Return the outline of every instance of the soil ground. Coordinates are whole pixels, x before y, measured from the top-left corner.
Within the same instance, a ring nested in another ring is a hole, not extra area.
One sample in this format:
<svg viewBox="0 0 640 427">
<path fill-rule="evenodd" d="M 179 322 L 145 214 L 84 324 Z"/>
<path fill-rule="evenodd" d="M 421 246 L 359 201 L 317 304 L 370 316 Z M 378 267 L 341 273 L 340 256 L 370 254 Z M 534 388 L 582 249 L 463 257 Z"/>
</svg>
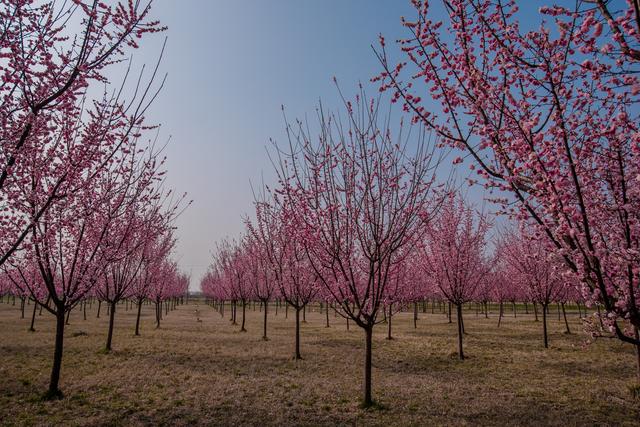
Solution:
<svg viewBox="0 0 640 427">
<path fill-rule="evenodd" d="M 140 337 L 134 336 L 135 310 L 119 306 L 112 353 L 104 354 L 108 318 L 105 311 L 97 320 L 95 302 L 84 321 L 81 309 L 73 311 L 66 332 L 61 384 L 64 400 L 42 402 L 41 397 L 47 387 L 53 350 L 54 318 L 46 312 L 36 318 L 36 332 L 28 332 L 31 305 L 26 308 L 25 319 L 20 319 L 19 305 L 0 304 L 0 425 L 432 425 L 637 425 L 640 421 L 640 400 L 630 393 L 636 377 L 634 348 L 615 340 L 600 339 L 587 347 L 576 311 L 569 314 L 573 335 L 564 334 L 564 325 L 552 310 L 550 317 L 550 349 L 543 349 L 540 322 L 535 322 L 532 315 L 507 313 L 498 329 L 495 307 L 488 320 L 471 308 L 464 313 L 467 334 L 464 342 L 467 360 L 457 360 L 455 327 L 442 313 L 419 313 L 418 328 L 413 328 L 412 311 L 393 316 L 393 340 L 386 340 L 386 324 L 379 324 L 374 332 L 373 375 L 374 397 L 380 406 L 365 410 L 359 407 L 362 383 L 364 333 L 352 323 L 349 332 L 344 319 L 330 315 L 331 328 L 325 328 L 324 317 L 315 306 L 307 315 L 301 331 L 303 361 L 292 360 L 294 341 L 294 311 L 269 310 L 269 341 L 262 341 L 262 312 L 247 308 L 246 334 L 230 323 L 228 306 L 224 317 L 201 301 L 192 301 L 167 314 L 159 330 L 154 328 L 154 306 L 144 306 Z"/>
</svg>

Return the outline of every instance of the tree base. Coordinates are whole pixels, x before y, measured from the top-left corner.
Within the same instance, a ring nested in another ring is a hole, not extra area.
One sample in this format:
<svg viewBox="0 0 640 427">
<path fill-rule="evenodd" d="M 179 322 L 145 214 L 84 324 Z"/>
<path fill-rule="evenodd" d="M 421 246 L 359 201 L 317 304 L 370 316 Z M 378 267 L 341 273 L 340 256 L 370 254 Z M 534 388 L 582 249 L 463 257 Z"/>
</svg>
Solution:
<svg viewBox="0 0 640 427">
<path fill-rule="evenodd" d="M 42 401 L 47 401 L 62 400 L 64 397 L 63 393 L 59 390 L 48 390 L 42 397 Z"/>
<path fill-rule="evenodd" d="M 380 411 L 388 409 L 387 408 L 387 407 L 380 403 L 374 400 L 372 400 L 372 401 L 368 403 L 364 401 L 361 402 L 359 406 L 360 409 L 370 410 L 372 411 L 376 410 Z"/>
</svg>

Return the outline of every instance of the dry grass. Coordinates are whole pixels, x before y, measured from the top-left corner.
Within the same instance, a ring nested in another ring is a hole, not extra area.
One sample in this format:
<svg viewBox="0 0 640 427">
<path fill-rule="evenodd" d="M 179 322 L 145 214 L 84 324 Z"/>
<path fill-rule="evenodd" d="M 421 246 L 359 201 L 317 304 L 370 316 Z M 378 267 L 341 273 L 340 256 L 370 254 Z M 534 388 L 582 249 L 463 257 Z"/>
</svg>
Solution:
<svg viewBox="0 0 640 427">
<path fill-rule="evenodd" d="M 141 337 L 133 336 L 134 312 L 119 308 L 112 354 L 102 354 L 108 321 L 105 315 L 95 320 L 95 304 L 86 322 L 79 310 L 73 313 L 66 335 L 61 386 L 67 398 L 60 401 L 43 402 L 39 399 L 47 385 L 53 347 L 53 318 L 45 313 L 36 319 L 36 333 L 27 332 L 29 319 L 19 320 L 18 306 L 0 304 L 0 424 L 9 425 L 231 425 L 465 425 L 469 424 L 498 425 L 637 425 L 640 418 L 640 400 L 633 398 L 630 389 L 635 377 L 633 348 L 610 339 L 583 349 L 583 334 L 563 335 L 563 325 L 551 315 L 550 330 L 551 349 L 542 349 L 540 325 L 529 316 L 507 317 L 498 330 L 494 313 L 488 321 L 472 312 L 465 313 L 467 333 L 465 345 L 468 360 L 458 361 L 455 354 L 455 329 L 442 314 L 420 314 L 418 329 L 414 331 L 410 312 L 394 317 L 394 341 L 385 341 L 386 325 L 380 325 L 374 335 L 374 396 L 383 407 L 373 410 L 360 410 L 364 334 L 354 326 L 347 332 L 344 320 L 331 316 L 332 328 L 324 329 L 324 315 L 307 312 L 307 323 L 302 326 L 302 361 L 292 361 L 294 323 L 292 314 L 285 320 L 283 311 L 270 317 L 270 342 L 261 341 L 261 313 L 248 310 L 247 333 L 242 333 L 211 308 L 194 302 L 168 314 L 159 330 L 153 329 L 153 307 L 145 307 Z M 573 330 L 580 331 L 577 315 L 571 313 Z M 200 310 L 201 323 L 196 321 L 196 308 Z"/>
</svg>

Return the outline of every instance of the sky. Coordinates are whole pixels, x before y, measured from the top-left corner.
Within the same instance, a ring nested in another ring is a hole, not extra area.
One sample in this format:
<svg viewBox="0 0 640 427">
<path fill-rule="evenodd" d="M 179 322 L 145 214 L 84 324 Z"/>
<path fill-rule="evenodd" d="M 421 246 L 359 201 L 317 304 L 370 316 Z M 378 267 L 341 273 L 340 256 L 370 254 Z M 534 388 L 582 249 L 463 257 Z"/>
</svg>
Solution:
<svg viewBox="0 0 640 427">
<path fill-rule="evenodd" d="M 281 106 L 285 107 L 288 118 L 312 116 L 319 100 L 330 107 L 339 105 L 339 97 L 332 79 L 335 75 L 343 92 L 354 95 L 359 82 L 369 85 L 369 79 L 381 70 L 372 48 L 381 32 L 389 43 L 405 34 L 400 22 L 401 16 L 412 17 L 416 15 L 408 0 L 154 0 L 151 15 L 169 28 L 166 32 L 145 37 L 133 57 L 134 68 L 143 64 L 154 66 L 166 36 L 167 44 L 159 70 L 168 74 L 166 85 L 148 113 L 148 122 L 161 124 L 160 138 L 171 138 L 166 150 L 168 175 L 167 184 L 179 193 L 186 192 L 193 203 L 178 219 L 176 259 L 181 269 L 191 275 L 191 290 L 199 290 L 199 281 L 211 260 L 211 253 L 217 241 L 226 236 L 238 237 L 244 229 L 243 218 L 251 214 L 253 197 L 251 187 L 273 181 L 272 167 L 266 152 L 270 138 L 282 141 L 285 134 Z"/>
</svg>

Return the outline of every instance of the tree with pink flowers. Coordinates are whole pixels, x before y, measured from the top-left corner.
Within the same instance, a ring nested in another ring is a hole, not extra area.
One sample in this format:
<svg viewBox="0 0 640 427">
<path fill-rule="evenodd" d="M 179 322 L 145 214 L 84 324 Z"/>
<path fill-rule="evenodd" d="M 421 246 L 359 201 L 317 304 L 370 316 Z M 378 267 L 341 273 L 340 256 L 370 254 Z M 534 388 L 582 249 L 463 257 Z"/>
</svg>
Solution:
<svg viewBox="0 0 640 427">
<path fill-rule="evenodd" d="M 265 249 L 265 244 L 261 243 L 260 236 L 262 235 L 251 223 L 247 221 L 248 233 L 243 240 L 243 251 L 246 253 L 245 260 L 247 271 L 247 280 L 252 289 L 252 294 L 259 300 L 263 307 L 263 340 L 268 341 L 267 331 L 268 309 L 269 303 L 277 291 L 277 286 L 272 267 Z"/>
<path fill-rule="evenodd" d="M 429 222 L 439 204 L 434 175 L 438 160 L 429 149 L 429 137 L 419 129 L 404 129 L 401 123 L 395 131 L 389 127 L 389 122 L 384 119 L 383 104 L 365 96 L 362 90 L 354 102 L 346 101 L 344 119 L 318 108 L 318 137 L 308 133 L 308 126 L 300 122 L 287 124 L 288 142 L 280 147 L 280 155 L 277 163 L 280 186 L 277 194 L 282 197 L 282 217 L 290 230 L 286 238 L 300 245 L 295 253 L 304 253 L 313 272 L 320 284 L 331 297 L 341 315 L 352 320 L 364 331 L 365 341 L 363 407 L 374 405 L 372 395 L 372 335 L 374 326 L 382 320 L 378 315 L 386 300 L 394 299 L 390 292 L 393 288 L 394 277 L 402 271 L 402 264 L 408 256 L 425 223 Z M 288 155 L 281 154 L 286 146 Z"/>
<path fill-rule="evenodd" d="M 475 299 L 490 270 L 486 252 L 486 235 L 490 225 L 486 214 L 476 212 L 472 206 L 465 202 L 460 195 L 452 194 L 444 203 L 437 217 L 426 229 L 426 238 L 422 245 L 425 258 L 424 265 L 425 274 L 431 276 L 445 299 L 456 307 L 456 313 L 458 336 L 458 354 L 460 359 L 464 360 L 463 341 L 464 329 L 462 305 Z"/>
<path fill-rule="evenodd" d="M 153 288 L 157 283 L 161 283 L 165 271 L 163 267 L 171 252 L 174 247 L 176 241 L 171 228 L 163 234 L 156 235 L 146 241 L 142 249 L 141 258 L 141 267 L 136 275 L 132 286 L 131 295 L 136 302 L 137 308 L 135 331 L 136 336 L 140 335 L 140 321 L 142 306 L 145 300 L 150 299 Z M 159 316 L 156 323 L 159 325 Z M 156 308 L 156 316 L 158 314 Z"/>
<path fill-rule="evenodd" d="M 444 22 L 436 18 L 435 3 L 415 0 L 416 18 L 401 21 L 408 35 L 398 43 L 406 59 L 396 65 L 389 60 L 384 37 L 376 51 L 384 70 L 376 80 L 419 121 L 432 130 L 447 144 L 461 150 L 478 170 L 479 180 L 497 193 L 504 212 L 533 225 L 555 257 L 563 260 L 590 305 L 601 305 L 604 310 L 601 320 L 608 331 L 623 341 L 639 346 L 640 305 L 640 187 L 636 182 L 640 172 L 639 102 L 640 92 L 640 9 L 634 0 L 618 6 L 605 0 L 562 2 L 558 5 L 539 7 L 539 24 L 525 30 L 520 20 L 517 1 L 463 0 L 443 1 Z M 427 97 L 441 104 L 441 112 L 428 111 L 424 104 Z"/>
<path fill-rule="evenodd" d="M 559 259 L 554 259 L 555 254 L 547 249 L 543 242 L 525 234 L 518 234 L 511 232 L 504 235 L 499 241 L 497 251 L 499 257 L 505 261 L 509 268 L 509 280 L 520 285 L 528 294 L 530 300 L 541 305 L 543 324 L 543 339 L 544 347 L 548 349 L 547 315 L 549 304 L 553 302 L 558 302 L 565 296 L 565 289 L 568 285 L 562 270 L 563 265 Z"/>
<path fill-rule="evenodd" d="M 318 276 L 309 260 L 301 231 L 287 207 L 283 205 L 282 198 L 275 194 L 271 201 L 263 200 L 255 203 L 256 213 L 256 224 L 249 229 L 251 233 L 259 244 L 267 261 L 279 296 L 290 306 L 295 310 L 295 337 L 294 356 L 296 360 L 302 359 L 300 348 L 300 312 L 317 297 L 319 291 Z"/>
</svg>

